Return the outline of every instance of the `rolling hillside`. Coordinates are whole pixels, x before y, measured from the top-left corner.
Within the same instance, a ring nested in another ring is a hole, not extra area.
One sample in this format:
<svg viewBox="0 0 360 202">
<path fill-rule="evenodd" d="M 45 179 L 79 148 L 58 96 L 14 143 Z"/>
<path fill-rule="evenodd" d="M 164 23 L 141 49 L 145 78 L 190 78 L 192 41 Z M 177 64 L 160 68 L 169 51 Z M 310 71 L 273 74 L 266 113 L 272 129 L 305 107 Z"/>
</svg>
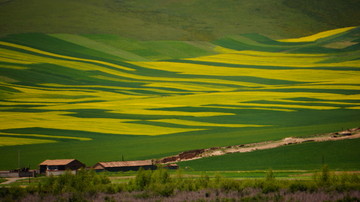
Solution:
<svg viewBox="0 0 360 202">
<path fill-rule="evenodd" d="M 254 170 L 266 170 L 270 168 L 278 170 L 317 170 L 326 164 L 332 169 L 347 170 L 360 170 L 360 163 L 356 157 L 360 155 L 358 147 L 360 143 L 359 139 L 355 139 L 353 140 L 348 140 L 313 143 L 309 143 L 298 145 L 291 145 L 283 147 L 246 153 L 237 153 L 191 161 L 178 163 L 182 167 L 188 167 L 194 170 L 201 171 L 221 171 Z"/>
<path fill-rule="evenodd" d="M 9 35 L 0 39 L 0 105 L 1 109 L 0 142 L 0 169 L 10 169 L 18 166 L 18 156 L 22 166 L 30 165 L 34 167 L 44 159 L 61 158 L 76 158 L 90 165 L 98 161 L 121 160 L 123 155 L 126 160 L 156 158 L 170 155 L 186 150 L 240 144 L 279 139 L 290 136 L 303 136 L 335 131 L 359 126 L 360 108 L 359 51 L 359 27 L 349 27 L 324 32 L 305 37 L 279 40 L 274 40 L 258 34 L 244 34 L 220 38 L 211 42 L 197 41 L 145 41 L 125 38 L 116 35 L 94 34 L 44 34 L 34 33 Z M 340 168 L 355 169 L 358 164 L 338 164 Z M 358 147 L 358 141 L 351 141 L 352 148 Z"/>
<path fill-rule="evenodd" d="M 195 40 L 210 41 L 227 36 L 248 33 L 258 33 L 273 38 L 280 38 L 304 36 L 331 29 L 350 26 L 358 26 L 360 4 L 359 0 L 344 0 L 340 1 L 334 0 L 303 1 L 289 0 L 206 0 L 155 0 L 151 1 L 137 0 L 51 0 L 0 0 L 0 37 L 10 34 L 34 32 L 39 33 L 98 34 L 113 34 L 135 39 L 146 40 Z"/>
</svg>

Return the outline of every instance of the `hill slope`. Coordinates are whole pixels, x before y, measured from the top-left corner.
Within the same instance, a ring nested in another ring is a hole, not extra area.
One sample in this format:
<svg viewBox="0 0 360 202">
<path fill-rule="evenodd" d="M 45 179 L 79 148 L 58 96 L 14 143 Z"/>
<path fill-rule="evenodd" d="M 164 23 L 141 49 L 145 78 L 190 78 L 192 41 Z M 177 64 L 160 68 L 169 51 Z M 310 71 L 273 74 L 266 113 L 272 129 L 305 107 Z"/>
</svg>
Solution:
<svg viewBox="0 0 360 202">
<path fill-rule="evenodd" d="M 290 136 L 302 136 L 335 131 L 359 126 L 359 85 L 359 28 L 351 27 L 322 33 L 309 37 L 276 41 L 257 34 L 248 34 L 222 38 L 212 42 L 162 41 L 138 41 L 113 35 L 29 34 L 10 35 L 0 39 L 0 100 L 1 114 L 0 137 L 1 169 L 17 167 L 17 154 L 21 151 L 22 164 L 35 166 L 44 159 L 61 158 L 77 158 L 90 165 L 98 161 L 120 160 L 122 155 L 128 160 L 164 157 L 187 150 L 232 145 L 279 139 Z"/>
<path fill-rule="evenodd" d="M 291 145 L 281 148 L 277 148 L 266 150 L 256 151 L 248 153 L 241 153 L 229 154 L 225 156 L 220 156 L 185 162 L 181 162 L 179 166 L 189 167 L 195 170 L 201 171 L 242 170 L 265 170 L 270 168 L 279 170 L 286 169 L 290 169 L 315 170 L 320 168 L 324 163 L 328 165 L 333 169 L 358 170 L 360 169 L 360 164 L 356 157 L 360 154 L 359 150 L 357 148 L 360 144 L 359 138 L 354 140 L 345 140 L 332 142 L 310 143 L 298 145 Z"/>
<path fill-rule="evenodd" d="M 339 27 L 357 26 L 360 19 L 358 10 L 360 5 L 359 0 L 344 0 L 340 2 L 331 0 L 313 1 L 275 0 L 243 0 L 239 1 L 231 0 L 156 0 L 152 1 L 136 0 L 55 0 L 51 1 L 45 0 L 0 0 L 0 34 L 3 36 L 7 34 L 33 32 L 47 33 L 96 34 L 114 34 L 135 39 L 158 40 L 213 40 L 226 36 L 247 33 L 258 33 L 273 38 L 279 38 L 301 36 Z"/>
</svg>

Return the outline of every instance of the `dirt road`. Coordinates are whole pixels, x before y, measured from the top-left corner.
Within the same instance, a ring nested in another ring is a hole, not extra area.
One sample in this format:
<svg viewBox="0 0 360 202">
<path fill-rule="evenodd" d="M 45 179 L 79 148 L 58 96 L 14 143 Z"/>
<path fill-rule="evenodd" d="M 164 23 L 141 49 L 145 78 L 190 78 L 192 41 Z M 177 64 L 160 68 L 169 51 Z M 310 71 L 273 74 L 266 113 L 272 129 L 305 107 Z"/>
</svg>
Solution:
<svg viewBox="0 0 360 202">
<path fill-rule="evenodd" d="M 23 179 L 25 178 L 5 178 L 7 181 L 0 183 L 0 184 L 5 185 L 6 184 L 10 184 L 16 182 L 18 180 Z"/>
<path fill-rule="evenodd" d="M 166 157 L 159 160 L 159 163 L 176 163 L 176 162 L 193 160 L 213 156 L 218 156 L 227 154 L 232 153 L 251 152 L 257 150 L 261 150 L 270 149 L 287 145 L 294 144 L 299 144 L 307 142 L 313 142 L 334 141 L 347 139 L 351 139 L 360 138 L 360 128 L 355 128 L 337 132 L 317 135 L 310 137 L 303 138 L 297 137 L 288 137 L 281 140 L 275 141 L 269 141 L 256 143 L 237 145 L 225 147 L 217 147 L 205 149 L 201 149 L 188 151 L 183 152 L 177 155 Z"/>
</svg>

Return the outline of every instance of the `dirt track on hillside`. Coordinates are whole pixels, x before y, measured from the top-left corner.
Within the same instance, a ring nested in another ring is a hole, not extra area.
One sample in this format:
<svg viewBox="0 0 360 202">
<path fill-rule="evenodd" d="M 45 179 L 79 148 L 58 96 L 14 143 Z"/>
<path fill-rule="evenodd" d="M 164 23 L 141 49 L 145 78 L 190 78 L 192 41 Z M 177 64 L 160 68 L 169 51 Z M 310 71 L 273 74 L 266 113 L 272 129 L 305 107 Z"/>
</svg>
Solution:
<svg viewBox="0 0 360 202">
<path fill-rule="evenodd" d="M 26 179 L 28 179 L 23 177 L 20 177 L 16 178 L 4 178 L 7 180 L 1 183 L 0 184 L 10 184 L 16 182 L 17 180 Z"/>
<path fill-rule="evenodd" d="M 314 142 L 335 141 L 339 140 L 360 138 L 360 128 L 354 128 L 338 132 L 332 133 L 323 134 L 310 137 L 303 138 L 297 137 L 291 137 L 285 138 L 281 140 L 275 141 L 269 141 L 256 143 L 237 145 L 225 147 L 217 147 L 205 149 L 201 149 L 188 151 L 183 152 L 177 155 L 166 157 L 159 160 L 158 163 L 164 164 L 173 163 L 198 159 L 206 157 L 217 156 L 223 155 L 231 153 L 237 153 L 250 152 L 258 150 L 263 150 L 270 149 L 292 144 L 299 144 L 307 142 Z"/>
</svg>

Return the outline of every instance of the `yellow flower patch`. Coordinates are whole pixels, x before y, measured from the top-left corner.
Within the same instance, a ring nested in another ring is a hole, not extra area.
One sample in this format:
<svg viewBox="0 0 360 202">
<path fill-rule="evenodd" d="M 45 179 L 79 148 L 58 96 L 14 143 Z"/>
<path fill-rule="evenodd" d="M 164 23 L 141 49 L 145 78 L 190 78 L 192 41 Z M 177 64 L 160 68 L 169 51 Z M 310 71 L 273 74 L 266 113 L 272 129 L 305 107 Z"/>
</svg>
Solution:
<svg viewBox="0 0 360 202">
<path fill-rule="evenodd" d="M 200 126 L 219 127 L 236 127 L 234 128 L 243 127 L 265 127 L 269 125 L 264 125 L 246 124 L 222 124 L 205 122 L 193 121 L 177 119 L 160 119 L 158 120 L 150 120 L 152 121 L 166 123 L 176 124 L 180 125 L 193 126 Z"/>
<path fill-rule="evenodd" d="M 18 145 L 35 144 L 51 143 L 55 143 L 57 141 L 52 140 L 38 139 L 25 138 L 15 137 L 6 137 L 0 136 L 0 146 L 11 146 Z"/>
<path fill-rule="evenodd" d="M 287 39 L 283 39 L 277 41 L 284 42 L 310 42 L 315 41 L 319 39 L 324 38 L 338 34 L 348 31 L 357 27 L 344 27 L 346 28 L 342 28 L 331 30 L 326 31 L 315 34 L 314 35 L 297 38 Z"/>
</svg>

